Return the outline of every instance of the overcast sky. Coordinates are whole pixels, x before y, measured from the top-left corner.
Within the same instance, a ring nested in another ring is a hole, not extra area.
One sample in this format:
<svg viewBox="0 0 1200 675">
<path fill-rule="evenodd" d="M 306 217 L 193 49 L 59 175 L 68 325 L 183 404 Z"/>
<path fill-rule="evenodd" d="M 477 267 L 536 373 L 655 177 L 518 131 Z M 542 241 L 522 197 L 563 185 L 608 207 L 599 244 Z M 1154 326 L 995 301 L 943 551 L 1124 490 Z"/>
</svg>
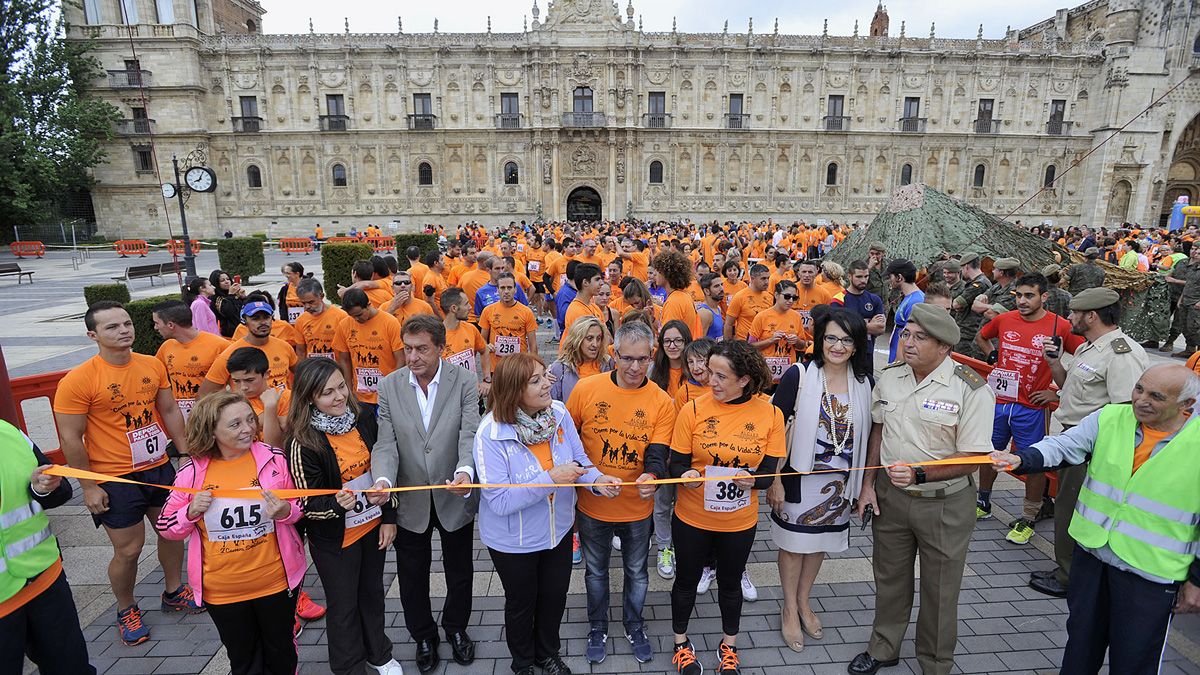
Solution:
<svg viewBox="0 0 1200 675">
<path fill-rule="evenodd" d="M 450 0 L 446 2 L 392 2 L 354 0 L 340 4 L 322 0 L 259 0 L 267 11 L 262 28 L 269 33 L 307 33 L 310 16 L 317 32 L 344 32 L 344 20 L 348 17 L 351 32 L 395 32 L 398 14 L 403 18 L 405 32 L 432 32 L 434 19 L 438 18 L 440 32 L 483 32 L 490 13 L 493 32 L 520 32 L 523 16 L 528 16 L 534 0 Z M 720 32 L 726 19 L 731 33 L 745 33 L 748 18 L 753 17 L 755 33 L 770 33 L 777 17 L 781 34 L 821 34 L 824 18 L 829 20 L 829 34 L 851 35 L 856 18 L 865 36 L 877 0 L 843 0 L 832 3 L 808 0 L 634 0 L 635 16 L 641 14 L 645 31 L 670 31 L 672 17 L 677 17 L 678 30 L 690 32 Z M 958 0 L 945 3 L 926 0 L 892 0 L 886 3 L 892 36 L 898 35 L 901 21 L 907 21 L 906 35 L 927 38 L 931 22 L 936 22 L 936 32 L 939 37 L 974 38 L 981 22 L 986 38 L 1002 38 L 1007 25 L 1020 28 L 1053 16 L 1056 9 L 1070 5 L 1050 0 Z M 546 19 L 546 0 L 539 0 L 542 21 Z M 627 0 L 619 0 L 623 17 Z"/>
</svg>

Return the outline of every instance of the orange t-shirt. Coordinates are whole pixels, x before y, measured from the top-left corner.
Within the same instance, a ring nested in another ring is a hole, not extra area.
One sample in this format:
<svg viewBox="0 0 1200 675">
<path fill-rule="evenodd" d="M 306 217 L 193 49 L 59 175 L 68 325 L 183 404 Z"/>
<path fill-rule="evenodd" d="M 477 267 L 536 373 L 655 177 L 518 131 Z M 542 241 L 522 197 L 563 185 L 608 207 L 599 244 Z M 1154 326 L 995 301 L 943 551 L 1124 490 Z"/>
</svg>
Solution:
<svg viewBox="0 0 1200 675">
<path fill-rule="evenodd" d="M 371 463 L 370 452 L 356 428 L 343 435 L 326 434 L 337 459 L 343 485 L 369 472 Z M 345 549 L 376 528 L 381 522 L 379 517 L 365 523 L 346 529 L 342 545 Z"/>
<path fill-rule="evenodd" d="M 196 524 L 200 529 L 202 545 L 203 595 L 206 603 L 229 604 L 271 595 L 289 589 L 274 529 L 266 531 L 267 516 L 260 495 L 251 491 L 252 499 L 215 499 L 209 509 Z M 245 488 L 258 485 L 257 467 L 251 453 L 247 452 L 238 458 L 230 461 L 215 456 L 209 463 L 202 490 Z M 210 531 L 213 526 L 228 528 L 217 532 Z"/>
<path fill-rule="evenodd" d="M 363 324 L 348 316 L 339 324 L 334 343 L 335 352 L 348 353 L 354 370 L 355 382 L 351 384 L 359 401 L 372 404 L 377 403 L 377 387 L 383 377 L 396 370 L 398 365 L 395 353 L 403 349 L 400 323 L 395 317 L 383 311 L 377 311 L 375 315 Z"/>
<path fill-rule="evenodd" d="M 303 338 L 306 348 L 306 352 L 309 357 L 316 356 L 326 358 L 333 358 L 334 354 L 333 345 L 338 324 L 349 315 L 339 307 L 333 306 L 327 306 L 318 316 L 305 312 L 296 320 L 294 326 Z"/>
<path fill-rule="evenodd" d="M 561 278 L 565 273 L 566 267 L 569 262 L 576 259 L 576 256 L 569 256 L 561 255 L 548 263 L 548 267 L 546 273 L 556 289 L 560 289 L 565 281 Z"/>
<path fill-rule="evenodd" d="M 537 458 L 542 469 L 547 471 L 553 468 L 553 459 L 549 441 L 545 441 L 534 445 L 527 446 L 533 455 Z"/>
<path fill-rule="evenodd" d="M 576 298 L 569 303 L 565 315 L 565 320 L 564 325 L 569 328 L 578 318 L 589 316 L 595 317 L 603 324 L 605 321 L 605 317 L 600 307 L 594 303 L 585 303 Z"/>
<path fill-rule="evenodd" d="M 678 290 L 671 292 L 663 305 L 662 316 L 663 325 L 672 320 L 680 320 L 690 328 L 692 340 L 702 335 L 699 316 L 695 308 L 694 301 L 686 291 Z"/>
<path fill-rule="evenodd" d="M 298 297 L 296 293 L 296 288 L 290 283 L 286 284 L 285 305 L 287 308 L 288 323 L 294 324 L 296 320 L 303 311 L 303 304 Z"/>
<path fill-rule="evenodd" d="M 1135 448 L 1133 462 L 1132 472 L 1136 473 L 1141 466 L 1149 459 L 1156 445 L 1164 440 L 1169 436 L 1171 432 L 1158 430 L 1149 428 L 1144 425 L 1139 425 L 1142 432 L 1142 442 Z"/>
<path fill-rule="evenodd" d="M 487 346 L 478 329 L 468 322 L 463 321 L 452 331 L 446 330 L 446 343 L 443 351 L 442 358 L 474 373 L 477 369 L 475 355 L 483 353 Z"/>
<path fill-rule="evenodd" d="M 493 348 L 493 357 L 498 359 L 505 356 L 528 350 L 525 342 L 527 334 L 536 332 L 537 322 L 533 312 L 525 305 L 515 301 L 512 307 L 506 307 L 503 302 L 497 302 L 484 308 L 480 321 L 480 327 L 487 335 L 487 339 Z"/>
<path fill-rule="evenodd" d="M 279 397 L 275 412 L 276 416 L 281 419 L 281 427 L 288 414 L 291 398 L 291 389 L 285 389 L 279 392 Z M 247 400 L 256 415 L 261 417 L 265 410 L 265 406 L 260 397 L 247 398 Z M 264 425 L 260 424 L 256 440 L 263 441 L 263 433 Z"/>
<path fill-rule="evenodd" d="M 769 291 L 756 292 L 747 287 L 733 296 L 729 303 L 725 316 L 725 321 L 735 321 L 734 335 L 737 339 L 744 340 L 749 337 L 754 318 L 769 309 L 774 303 L 774 295 Z"/>
<path fill-rule="evenodd" d="M 91 470 L 95 472 L 118 476 L 155 467 L 169 461 L 165 452 L 168 439 L 156 406 L 156 399 L 161 390 L 170 391 L 170 384 L 164 364 L 154 357 L 131 352 L 129 363 L 123 366 L 110 364 L 97 355 L 72 370 L 59 382 L 53 405 L 54 413 L 87 415 L 87 427 L 83 439 Z"/>
<path fill-rule="evenodd" d="M 381 308 L 390 302 L 394 295 L 390 286 L 390 282 L 384 279 L 380 279 L 375 281 L 382 284 L 386 282 L 387 288 L 370 288 L 364 289 L 370 305 L 377 308 Z"/>
<path fill-rule="evenodd" d="M 236 341 L 231 345 L 218 357 L 209 370 L 206 379 L 211 382 L 224 386 L 229 382 L 227 363 L 230 356 L 237 349 L 244 347 L 256 347 L 265 353 L 270 364 L 267 379 L 268 385 L 280 389 L 290 387 L 292 382 L 292 368 L 298 361 L 295 351 L 285 341 L 269 336 L 265 345 L 261 346 L 251 344 L 244 338 Z"/>
<path fill-rule="evenodd" d="M 812 308 L 819 304 L 828 304 L 833 299 L 833 295 L 825 288 L 814 283 L 813 287 L 806 289 L 802 284 L 797 284 L 798 298 L 792 308 L 801 314 L 805 331 L 810 331 L 812 326 L 811 313 Z"/>
<path fill-rule="evenodd" d="M 410 317 L 422 314 L 436 316 L 431 305 L 426 301 L 413 296 L 407 304 L 398 307 L 391 313 L 403 326 L 404 322 Z"/>
<path fill-rule="evenodd" d="M 541 282 L 546 274 L 547 254 L 543 249 L 528 249 L 525 254 L 527 274 L 530 279 L 535 282 Z"/>
<path fill-rule="evenodd" d="M 794 310 L 780 312 L 772 308 L 755 317 L 750 330 L 750 341 L 758 341 L 767 339 L 777 331 L 787 334 L 793 334 L 804 340 L 810 339 L 800 313 Z M 796 361 L 798 350 L 784 341 L 779 341 L 760 350 L 766 360 L 774 381 L 778 382 L 789 366 Z"/>
<path fill-rule="evenodd" d="M 679 412 L 671 443 L 672 451 L 692 456 L 691 467 L 708 476 L 708 467 L 723 467 L 743 469 L 753 472 L 765 456 L 784 458 L 787 451 L 782 412 L 763 397 L 753 397 L 740 404 L 720 403 L 708 394 L 686 404 Z M 728 498 L 733 484 L 707 480 L 695 488 L 678 486 L 675 513 L 685 523 L 704 530 L 720 532 L 737 532 L 755 527 L 758 520 L 758 498 L 756 490 L 743 491 L 740 497 L 749 497 L 745 504 L 737 508 L 739 500 Z"/>
<path fill-rule="evenodd" d="M 648 281 L 648 270 L 650 257 L 647 252 L 635 252 L 622 256 L 628 267 L 627 274 L 644 282 Z"/>
<path fill-rule="evenodd" d="M 675 409 L 671 398 L 649 380 L 637 389 L 624 389 L 614 382 L 615 373 L 603 373 L 579 379 L 565 404 L 579 432 L 582 445 L 591 462 L 604 474 L 616 477 L 623 481 L 635 481 L 644 471 L 645 448 L 651 444 L 670 445 L 675 421 Z M 579 489 L 578 494 L 578 508 L 590 517 L 607 522 L 631 522 L 649 517 L 653 511 L 654 501 L 640 498 L 635 489 L 625 489 L 615 498 L 597 496 L 589 489 Z"/>
<path fill-rule="evenodd" d="M 279 319 L 275 319 L 272 325 L 272 329 L 270 335 L 284 341 L 293 346 L 303 346 L 305 343 L 303 337 L 296 329 L 294 325 Z M 249 333 L 248 329 L 244 324 L 240 324 L 235 330 L 232 341 L 236 341 L 246 337 Z"/>
<path fill-rule="evenodd" d="M 596 361 L 584 361 L 577 368 L 578 378 L 581 380 L 592 375 L 598 374 L 601 372 L 599 363 Z"/>
<path fill-rule="evenodd" d="M 1187 367 L 1192 369 L 1195 372 L 1200 373 L 1200 352 L 1197 352 L 1190 357 L 1186 363 Z"/>
<path fill-rule="evenodd" d="M 697 399 L 702 396 L 711 393 L 711 387 L 692 383 L 690 379 L 685 379 L 685 381 L 679 385 L 673 397 L 676 410 L 680 409 L 690 401 Z"/>
<path fill-rule="evenodd" d="M 426 282 L 426 278 L 430 272 L 430 268 L 422 262 L 417 262 L 412 264 L 408 270 L 413 283 L 412 289 L 417 289 L 413 292 L 419 295 L 421 289 Z"/>
<path fill-rule="evenodd" d="M 155 356 L 166 368 L 168 378 L 171 383 L 173 394 L 186 420 L 194 404 L 200 386 L 209 370 L 218 357 L 229 347 L 230 342 L 221 336 L 201 331 L 195 338 L 186 343 L 173 339 L 165 341 L 156 352 Z"/>
</svg>

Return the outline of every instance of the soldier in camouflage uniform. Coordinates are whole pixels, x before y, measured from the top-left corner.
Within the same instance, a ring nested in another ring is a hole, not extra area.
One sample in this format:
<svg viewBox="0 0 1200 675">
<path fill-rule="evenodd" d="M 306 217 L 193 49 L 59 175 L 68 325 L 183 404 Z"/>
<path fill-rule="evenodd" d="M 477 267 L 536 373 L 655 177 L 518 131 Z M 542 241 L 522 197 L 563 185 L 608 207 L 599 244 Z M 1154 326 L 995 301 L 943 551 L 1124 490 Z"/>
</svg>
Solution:
<svg viewBox="0 0 1200 675">
<path fill-rule="evenodd" d="M 1160 349 L 1161 352 L 1171 353 L 1176 339 L 1185 332 L 1183 323 L 1187 314 L 1180 306 L 1180 299 L 1192 267 L 1190 256 L 1189 258 L 1178 260 L 1171 269 L 1165 280 L 1168 284 L 1173 315 L 1169 333 L 1166 340 Z M 1200 247 L 1193 245 L 1193 251 Z"/>
<path fill-rule="evenodd" d="M 932 262 L 928 267 L 928 275 L 931 283 L 945 281 L 944 274 L 945 265 L 950 261 L 950 255 L 947 251 L 943 250 L 936 261 Z"/>
<path fill-rule="evenodd" d="M 983 299 L 977 298 L 972 309 L 978 313 L 983 314 L 985 321 L 990 319 L 996 314 L 995 306 L 1001 306 L 1007 311 L 1015 310 L 1016 304 L 1014 295 L 1015 283 L 1022 273 L 1019 260 L 1013 258 L 1000 258 L 994 262 L 992 275 L 993 283 L 984 295 Z"/>
<path fill-rule="evenodd" d="M 1181 329 L 1186 342 L 1184 350 L 1171 355 L 1180 358 L 1189 358 L 1200 346 L 1200 246 L 1194 245 L 1190 252 L 1185 282 L 1182 288 L 1177 310 Z M 1182 260 L 1177 265 L 1183 264 Z"/>
<path fill-rule="evenodd" d="M 884 258 L 886 251 L 882 243 L 877 241 L 870 244 L 867 261 L 869 273 L 867 291 L 875 294 L 882 298 L 886 298 L 888 289 L 884 272 L 885 267 Z"/>
<path fill-rule="evenodd" d="M 1069 304 L 1072 298 L 1072 294 L 1059 286 L 1061 279 L 1061 267 L 1057 264 L 1051 264 L 1041 269 L 1041 274 L 1047 278 L 1048 284 L 1047 298 L 1043 305 L 1046 310 L 1065 319 L 1070 313 Z"/>
<path fill-rule="evenodd" d="M 943 280 L 949 288 L 951 293 L 950 297 L 954 298 L 961 294 L 965 288 L 965 283 L 962 279 L 962 270 L 961 263 L 956 259 L 946 260 L 941 269 Z"/>
<path fill-rule="evenodd" d="M 960 261 L 963 288 L 953 299 L 953 316 L 960 329 L 961 338 L 954 351 L 973 358 L 982 358 L 982 354 L 974 343 L 974 337 L 983 322 L 982 314 L 972 312 L 972 306 L 976 298 L 985 294 L 991 284 L 980 268 L 981 261 L 977 253 L 968 253 L 961 254 Z"/>
<path fill-rule="evenodd" d="M 1105 278 L 1105 271 L 1095 260 L 1100 257 L 1100 250 L 1095 247 L 1090 247 L 1084 253 L 1089 261 L 1073 265 L 1065 271 L 1068 281 L 1067 290 L 1074 296 L 1087 289 L 1103 286 Z"/>
</svg>

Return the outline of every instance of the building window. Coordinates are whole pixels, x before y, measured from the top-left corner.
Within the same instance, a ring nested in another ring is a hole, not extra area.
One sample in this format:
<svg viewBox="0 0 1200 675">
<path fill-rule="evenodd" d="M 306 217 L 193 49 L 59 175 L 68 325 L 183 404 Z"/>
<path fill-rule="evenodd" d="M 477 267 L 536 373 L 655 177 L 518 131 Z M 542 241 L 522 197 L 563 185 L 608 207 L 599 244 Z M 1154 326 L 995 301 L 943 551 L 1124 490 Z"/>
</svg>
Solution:
<svg viewBox="0 0 1200 675">
<path fill-rule="evenodd" d="M 134 25 L 140 23 L 137 8 L 137 4 L 136 0 L 120 0 L 121 22 L 126 25 Z"/>
<path fill-rule="evenodd" d="M 153 152 L 151 148 L 147 147 L 134 147 L 134 159 L 135 171 L 140 172 L 152 172 L 155 170 L 153 158 Z"/>
<path fill-rule="evenodd" d="M 433 174 L 431 165 L 426 162 L 421 162 L 418 167 L 418 185 L 423 186 L 428 186 L 433 185 Z"/>
<path fill-rule="evenodd" d="M 649 164 L 649 184 L 663 184 L 663 165 L 661 161 L 654 160 Z"/>
<path fill-rule="evenodd" d="M 504 166 L 504 185 L 519 185 L 519 171 L 516 163 L 509 161 Z"/>
<path fill-rule="evenodd" d="M 573 112 L 593 112 L 593 90 L 589 87 L 577 87 L 573 93 Z"/>
<path fill-rule="evenodd" d="M 259 167 L 255 165 L 251 165 L 247 167 L 247 183 L 249 188 L 261 188 L 262 184 L 261 171 Z"/>
<path fill-rule="evenodd" d="M 1196 39 L 1193 45 L 1193 53 L 1200 53 L 1200 34 L 1198 34 Z M 85 5 L 86 7 L 86 2 Z"/>
<path fill-rule="evenodd" d="M 829 186 L 833 186 L 837 185 L 838 175 L 838 170 L 839 168 L 837 163 L 831 162 L 827 167 L 825 182 L 825 185 Z"/>
<path fill-rule="evenodd" d="M 918 118 L 920 110 L 920 97 L 905 97 L 903 108 L 904 113 L 903 116 L 910 119 Z"/>
<path fill-rule="evenodd" d="M 174 24 L 175 20 L 173 0 L 156 0 L 155 4 L 157 16 L 157 22 L 160 24 Z"/>
<path fill-rule="evenodd" d="M 332 166 L 332 179 L 334 187 L 347 187 L 347 173 L 344 165 L 339 163 Z"/>
<path fill-rule="evenodd" d="M 1051 189 L 1055 187 L 1056 173 L 1056 166 L 1052 164 L 1046 167 L 1044 175 L 1043 187 Z"/>
<path fill-rule="evenodd" d="M 913 168 L 911 164 L 904 164 L 901 170 L 900 179 L 900 184 L 902 186 L 911 184 Z"/>
<path fill-rule="evenodd" d="M 343 95 L 326 95 L 327 107 L 327 115 L 332 116 L 345 116 L 345 107 Z"/>
<path fill-rule="evenodd" d="M 250 35 L 256 33 L 256 22 L 252 19 L 247 19 L 246 24 L 247 31 Z"/>
<path fill-rule="evenodd" d="M 984 164 L 979 164 L 974 168 L 972 187 L 983 187 L 984 183 L 986 170 Z"/>
<path fill-rule="evenodd" d="M 99 0 L 84 0 L 83 5 L 86 24 L 101 24 L 99 4 Z"/>
<path fill-rule="evenodd" d="M 432 115 L 432 103 L 431 94 L 427 93 L 417 93 L 413 95 L 414 111 L 414 115 Z"/>
</svg>

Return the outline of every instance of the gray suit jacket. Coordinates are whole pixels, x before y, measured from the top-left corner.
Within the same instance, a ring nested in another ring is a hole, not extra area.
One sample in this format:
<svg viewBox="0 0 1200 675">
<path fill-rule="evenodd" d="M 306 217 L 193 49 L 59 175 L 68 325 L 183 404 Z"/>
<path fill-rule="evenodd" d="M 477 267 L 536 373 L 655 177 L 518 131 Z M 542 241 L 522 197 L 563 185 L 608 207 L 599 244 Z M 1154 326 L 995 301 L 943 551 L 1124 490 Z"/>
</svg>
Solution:
<svg viewBox="0 0 1200 675">
<path fill-rule="evenodd" d="M 423 426 L 415 392 L 410 382 L 410 370 L 406 367 L 389 374 L 378 385 L 379 436 L 372 452 L 372 475 L 376 478 L 387 478 L 395 487 L 446 483 L 454 478 L 457 467 L 468 466 L 474 470 L 473 444 L 479 421 L 477 381 L 473 373 L 443 360 L 428 432 Z M 453 495 L 442 488 L 430 491 L 398 492 L 397 525 L 410 532 L 423 532 L 429 527 L 431 498 L 440 523 L 446 530 L 457 530 L 471 523 L 478 506 L 478 490 L 466 498 Z"/>
</svg>

